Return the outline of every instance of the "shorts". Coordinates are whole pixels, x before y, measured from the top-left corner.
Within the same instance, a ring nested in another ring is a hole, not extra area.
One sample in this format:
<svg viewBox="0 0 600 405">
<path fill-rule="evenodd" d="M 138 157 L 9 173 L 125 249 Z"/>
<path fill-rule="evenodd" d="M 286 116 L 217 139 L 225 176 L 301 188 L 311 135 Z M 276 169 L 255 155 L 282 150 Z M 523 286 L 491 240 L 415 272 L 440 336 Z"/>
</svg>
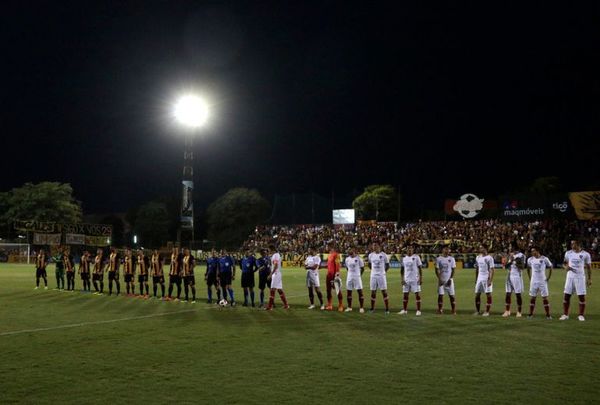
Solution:
<svg viewBox="0 0 600 405">
<path fill-rule="evenodd" d="M 548 297 L 549 293 L 548 284 L 546 281 L 532 281 L 530 284 L 529 296 L 533 297 L 537 296 L 538 292 L 543 298 Z"/>
<path fill-rule="evenodd" d="M 512 293 L 521 294 L 523 291 L 523 280 L 521 276 L 510 275 L 507 278 L 505 285 L 505 289 L 506 293 Z"/>
<path fill-rule="evenodd" d="M 571 294 L 576 293 L 576 295 L 586 295 L 586 281 L 585 276 L 577 276 L 575 277 L 571 276 L 567 276 L 565 284 L 564 293 L 567 294 Z"/>
<path fill-rule="evenodd" d="M 306 285 L 308 288 L 315 287 L 320 287 L 320 283 L 318 271 L 308 270 L 307 269 L 306 280 Z"/>
<path fill-rule="evenodd" d="M 45 268 L 37 268 L 36 271 L 36 278 L 42 277 L 45 278 L 47 277 L 47 272 Z"/>
<path fill-rule="evenodd" d="M 475 286 L 475 293 L 492 293 L 493 291 L 493 285 L 487 286 L 487 279 L 478 280 L 480 279 L 478 279 Z"/>
<path fill-rule="evenodd" d="M 95 273 L 92 276 L 92 280 L 95 281 L 99 281 L 103 280 L 103 274 Z"/>
<path fill-rule="evenodd" d="M 282 289 L 282 276 L 281 272 L 277 271 L 278 272 L 273 273 L 271 277 L 271 283 L 270 288 L 273 289 Z"/>
<path fill-rule="evenodd" d="M 169 275 L 169 283 L 172 284 L 180 284 L 181 280 L 180 276 L 176 275 Z"/>
<path fill-rule="evenodd" d="M 384 274 L 372 274 L 371 272 L 370 283 L 370 290 L 373 291 L 378 290 L 376 289 L 383 290 L 387 290 L 387 282 L 386 275 Z"/>
<path fill-rule="evenodd" d="M 223 288 L 224 287 L 228 285 L 231 285 L 232 281 L 232 273 L 228 272 L 225 272 L 220 274 L 220 284 Z"/>
<path fill-rule="evenodd" d="M 193 275 L 189 275 L 191 276 L 184 276 L 183 279 L 184 281 L 184 285 L 189 286 L 195 286 L 195 276 Z"/>
<path fill-rule="evenodd" d="M 117 281 L 119 280 L 119 276 L 117 272 L 115 271 L 109 271 L 108 274 L 108 280 L 110 281 L 114 280 Z"/>
<path fill-rule="evenodd" d="M 241 278 L 241 284 L 242 288 L 254 288 L 255 284 L 254 272 L 248 272 L 246 273 L 242 273 Z"/>
<path fill-rule="evenodd" d="M 134 275 L 130 273 L 126 274 L 124 274 L 124 280 L 126 283 L 135 281 L 134 280 Z M 110 277 L 109 278 L 110 280 Z"/>
<path fill-rule="evenodd" d="M 268 280 L 268 274 L 259 274 L 259 289 L 264 290 L 262 289 L 269 288 L 270 288 L 271 284 L 270 280 Z"/>
<path fill-rule="evenodd" d="M 164 284 L 165 281 L 164 276 L 153 276 L 152 279 L 154 284 Z"/>
<path fill-rule="evenodd" d="M 139 283 L 143 283 L 148 282 L 148 276 L 146 275 L 140 275 L 142 274 L 138 275 L 138 281 Z"/>
<path fill-rule="evenodd" d="M 455 295 L 455 290 L 454 283 L 453 279 L 450 279 L 450 284 L 449 288 L 446 284 L 448 280 L 446 280 L 442 286 L 438 286 L 438 295 L 443 295 L 447 293 L 448 295 L 453 296 Z"/>
<path fill-rule="evenodd" d="M 357 290 L 362 290 L 363 288 L 362 280 L 360 276 L 349 276 L 348 278 L 347 276 L 346 288 L 348 291 Z"/>
<path fill-rule="evenodd" d="M 409 293 L 411 292 L 416 293 L 421 291 L 421 285 L 420 285 L 418 280 L 413 280 L 411 281 L 406 281 L 402 288 L 403 293 Z"/>
<path fill-rule="evenodd" d="M 217 278 L 216 273 L 212 272 L 213 273 L 208 273 L 206 277 L 206 282 L 207 286 L 218 286 L 218 282 Z"/>
<path fill-rule="evenodd" d="M 90 274 L 88 273 L 82 273 L 80 274 L 81 280 L 89 280 L 90 278 Z"/>
</svg>

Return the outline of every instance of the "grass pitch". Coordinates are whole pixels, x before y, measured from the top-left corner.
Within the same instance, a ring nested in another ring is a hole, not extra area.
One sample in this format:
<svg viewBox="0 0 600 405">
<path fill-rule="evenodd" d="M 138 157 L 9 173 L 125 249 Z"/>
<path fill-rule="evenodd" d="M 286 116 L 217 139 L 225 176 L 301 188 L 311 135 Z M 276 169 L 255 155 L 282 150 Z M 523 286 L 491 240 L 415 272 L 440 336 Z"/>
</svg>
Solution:
<svg viewBox="0 0 600 405">
<path fill-rule="evenodd" d="M 34 266 L 1 264 L 0 269 L 0 382 L 0 403 L 178 403 L 383 403 L 418 402 L 425 403 L 514 402 L 546 403 L 599 401 L 600 389 L 596 376 L 600 368 L 600 301 L 594 285 L 588 291 L 587 322 L 575 321 L 577 306 L 573 301 L 571 321 L 559 322 L 565 272 L 556 270 L 550 284 L 553 321 L 545 321 L 540 297 L 534 320 L 499 317 L 503 309 L 505 271 L 497 272 L 491 318 L 473 317 L 473 270 L 459 270 L 455 278 L 459 315 L 436 315 L 436 291 L 433 271 L 424 270 L 423 317 L 414 317 L 415 299 L 411 296 L 409 316 L 396 315 L 401 305 L 399 270 L 391 268 L 388 278 L 392 315 L 384 316 L 380 294 L 375 314 L 324 312 L 306 309 L 308 300 L 304 284 L 305 270 L 284 268 L 284 288 L 293 308 L 283 311 L 280 302 L 273 312 L 241 307 L 223 309 L 206 303 L 206 287 L 199 285 L 199 302 L 191 304 L 54 291 L 54 268 L 48 267 L 49 290 L 34 290 Z M 244 299 L 237 278 L 235 292 L 238 303 Z M 528 295 L 524 296 L 524 313 L 528 310 Z M 368 286 L 367 271 L 362 280 Z"/>
</svg>

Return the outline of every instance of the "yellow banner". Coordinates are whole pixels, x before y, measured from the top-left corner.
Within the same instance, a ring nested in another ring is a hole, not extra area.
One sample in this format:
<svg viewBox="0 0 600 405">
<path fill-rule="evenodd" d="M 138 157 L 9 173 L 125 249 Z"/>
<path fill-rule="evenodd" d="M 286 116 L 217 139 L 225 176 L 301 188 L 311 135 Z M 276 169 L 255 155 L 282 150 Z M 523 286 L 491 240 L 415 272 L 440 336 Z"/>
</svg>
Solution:
<svg viewBox="0 0 600 405">
<path fill-rule="evenodd" d="M 573 207 L 574 207 L 577 218 L 581 220 L 589 220 L 600 219 L 600 191 L 589 191 L 587 192 L 573 192 L 569 193 L 569 198 Z"/>
</svg>

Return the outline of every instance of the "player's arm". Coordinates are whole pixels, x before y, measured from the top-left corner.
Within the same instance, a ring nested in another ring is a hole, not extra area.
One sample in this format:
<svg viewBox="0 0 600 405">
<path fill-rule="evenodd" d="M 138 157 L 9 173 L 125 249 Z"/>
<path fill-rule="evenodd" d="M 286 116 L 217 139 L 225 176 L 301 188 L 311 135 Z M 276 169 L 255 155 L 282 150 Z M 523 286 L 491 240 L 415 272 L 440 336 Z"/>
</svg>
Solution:
<svg viewBox="0 0 600 405">
<path fill-rule="evenodd" d="M 553 270 L 553 266 L 551 262 L 548 259 L 547 261 L 548 275 L 546 279 L 546 281 L 547 283 L 550 279 L 552 275 Z"/>
<path fill-rule="evenodd" d="M 477 282 L 479 270 L 478 268 L 478 264 L 476 260 L 474 267 L 475 267 L 475 282 Z"/>
<path fill-rule="evenodd" d="M 236 280 L 235 279 L 236 272 L 235 259 L 232 258 L 232 280 Z M 240 262 L 240 267 L 241 265 L 241 260 Z"/>
<path fill-rule="evenodd" d="M 422 265 L 420 265 L 418 266 L 419 272 L 419 285 L 422 285 L 423 275 L 422 269 Z"/>
<path fill-rule="evenodd" d="M 363 275 L 365 268 L 365 264 L 363 260 L 359 257 L 359 261 L 360 273 L 361 277 Z"/>
<path fill-rule="evenodd" d="M 401 285 L 405 285 L 404 274 L 405 276 L 405 270 L 403 262 L 402 261 L 400 265 L 401 281 Z"/>
<path fill-rule="evenodd" d="M 340 260 L 340 255 L 338 254 L 336 255 L 335 264 L 335 276 L 336 278 L 340 276 L 340 269 L 341 265 Z"/>
<path fill-rule="evenodd" d="M 531 279 L 531 263 L 529 259 L 527 262 L 527 270 L 528 278 Z"/>
<path fill-rule="evenodd" d="M 588 254 L 585 259 L 585 268 L 587 275 L 587 285 L 590 286 L 591 286 L 592 282 L 591 277 L 592 273 L 591 272 L 591 258 Z"/>
<path fill-rule="evenodd" d="M 452 261 L 451 273 L 450 277 L 447 282 L 447 286 L 450 287 L 454 276 L 455 275 L 456 265 L 454 258 Z"/>
<path fill-rule="evenodd" d="M 439 282 L 441 283 L 441 278 L 440 280 L 441 275 L 440 272 L 439 263 L 437 259 L 436 258 L 436 262 L 434 270 L 435 270 L 436 277 L 437 277 Z"/>
<path fill-rule="evenodd" d="M 566 252 L 565 254 L 563 264 L 563 268 L 568 271 L 570 271 L 571 270 L 568 264 L 568 257 Z"/>
<path fill-rule="evenodd" d="M 387 273 L 390 267 L 389 260 L 387 256 L 387 255 L 384 254 L 384 260 L 385 264 L 384 269 L 385 267 L 385 272 Z"/>
<path fill-rule="evenodd" d="M 493 283 L 493 279 L 495 271 L 495 264 L 493 260 L 494 259 L 490 260 L 488 283 L 488 285 L 491 285 Z"/>
</svg>

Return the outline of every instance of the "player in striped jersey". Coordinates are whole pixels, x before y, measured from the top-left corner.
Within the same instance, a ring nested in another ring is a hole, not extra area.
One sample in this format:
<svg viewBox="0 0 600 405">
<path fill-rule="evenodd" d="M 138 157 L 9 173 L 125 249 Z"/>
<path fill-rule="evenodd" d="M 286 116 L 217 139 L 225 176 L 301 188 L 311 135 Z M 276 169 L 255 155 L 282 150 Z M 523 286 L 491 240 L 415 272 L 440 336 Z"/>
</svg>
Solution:
<svg viewBox="0 0 600 405">
<path fill-rule="evenodd" d="M 161 288 L 161 298 L 164 299 L 165 297 L 165 283 L 163 266 L 164 264 L 164 260 L 162 254 L 160 254 L 158 250 L 154 250 L 151 259 L 151 272 L 153 280 L 153 297 L 157 299 L 157 294 L 158 284 Z"/>
<path fill-rule="evenodd" d="M 109 291 L 109 295 L 112 295 L 113 287 L 113 280 L 116 287 L 116 294 L 119 295 L 120 293 L 119 271 L 120 263 L 120 258 L 116 249 L 116 248 L 112 247 L 109 257 L 108 266 L 108 275 Z"/>
<path fill-rule="evenodd" d="M 573 293 L 577 294 L 579 301 L 579 310 L 578 321 L 585 321 L 584 317 L 586 301 L 586 285 L 591 287 L 591 257 L 589 253 L 582 249 L 580 242 L 572 239 L 571 244 L 572 249 L 565 253 L 564 262 L 564 267 L 567 272 L 564 291 L 564 302 L 563 300 L 564 313 L 558 320 L 565 320 L 569 319 L 569 314 L 570 298 Z M 587 273 L 587 281 L 586 278 L 586 271 Z"/>
<path fill-rule="evenodd" d="M 505 301 L 505 311 L 502 316 L 506 318 L 510 316 L 511 301 L 512 293 L 515 293 L 517 301 L 517 310 L 516 317 L 522 317 L 522 293 L 524 286 L 522 275 L 522 271 L 525 266 L 526 259 L 523 253 L 520 252 L 518 247 L 515 242 L 511 247 L 511 251 L 506 264 L 508 271 L 505 287 L 506 294 Z"/>
<path fill-rule="evenodd" d="M 40 278 L 42 278 L 44 282 L 46 291 L 48 289 L 47 282 L 47 274 L 46 267 L 48 263 L 48 258 L 44 250 L 40 249 L 39 253 L 36 258 L 36 285 L 35 289 L 39 289 Z"/>
<path fill-rule="evenodd" d="M 325 310 L 322 293 L 320 289 L 319 270 L 321 259 L 317 254 L 316 256 L 313 248 L 308 248 L 308 255 L 305 260 L 305 269 L 307 270 L 306 277 L 306 283 L 309 297 L 310 305 L 308 309 L 315 309 L 314 300 L 314 292 L 316 292 L 318 298 L 321 306 L 321 310 Z"/>
<path fill-rule="evenodd" d="M 66 274 L 67 284 L 67 291 L 74 291 L 75 287 L 75 264 L 72 256 L 69 250 L 66 250 L 63 256 L 63 261 Z"/>
<path fill-rule="evenodd" d="M 128 296 L 135 296 L 135 285 L 134 278 L 135 272 L 132 253 L 131 249 L 127 248 L 124 255 L 123 260 L 123 267 L 124 279 L 126 286 L 126 291 Z"/>
<path fill-rule="evenodd" d="M 189 302 L 189 290 L 191 290 L 192 295 L 192 299 L 191 303 L 194 304 L 196 301 L 196 297 L 195 278 L 194 274 L 195 258 L 191 254 L 190 250 L 188 248 L 184 249 L 184 253 L 182 261 L 182 270 L 184 285 L 185 298 L 184 302 Z"/>
<path fill-rule="evenodd" d="M 177 295 L 174 301 L 179 301 L 181 293 L 181 266 L 182 256 L 179 252 L 179 247 L 173 247 L 172 251 L 170 263 L 169 278 L 169 284 L 168 295 L 167 300 L 172 300 L 173 287 L 175 284 L 177 291 Z"/>
<path fill-rule="evenodd" d="M 443 314 L 443 299 L 446 292 L 448 294 L 450 301 L 452 310 L 452 314 L 456 315 L 455 288 L 453 278 L 456 267 L 455 259 L 450 254 L 450 250 L 448 246 L 444 246 L 442 249 L 442 255 L 436 258 L 435 270 L 438 281 L 438 313 Z"/>
<path fill-rule="evenodd" d="M 83 291 L 91 292 L 90 275 L 90 253 L 86 250 L 84 250 L 80 260 L 79 271 L 80 277 L 82 281 L 83 287 Z"/>
<path fill-rule="evenodd" d="M 103 253 L 102 249 L 97 249 L 97 254 L 94 259 L 94 265 L 92 279 L 95 290 L 94 295 L 102 295 L 103 293 L 104 284 L 103 280 L 104 274 L 104 260 Z M 99 283 L 100 289 L 98 286 Z"/>
<path fill-rule="evenodd" d="M 531 298 L 530 303 L 530 309 L 528 317 L 532 319 L 536 303 L 536 297 L 538 293 L 542 296 L 545 311 L 547 319 L 552 319 L 548 299 L 549 292 L 548 287 L 548 281 L 550 280 L 552 273 L 552 264 L 548 258 L 540 254 L 539 248 L 532 246 L 531 251 L 532 256 L 527 259 L 527 270 L 530 280 L 530 288 L 529 293 Z M 546 275 L 546 269 L 549 269 L 547 277 Z"/>
<path fill-rule="evenodd" d="M 345 265 L 347 269 L 347 281 L 346 285 L 347 293 L 347 303 L 348 305 L 345 312 L 352 312 L 352 295 L 353 289 L 357 291 L 360 306 L 359 311 L 360 313 L 364 313 L 364 300 L 362 279 L 361 277 L 364 271 L 364 262 L 355 252 L 355 248 L 350 248 L 349 253 L 345 260 Z"/>
<path fill-rule="evenodd" d="M 494 270 L 495 266 L 493 258 L 489 255 L 486 247 L 481 244 L 480 253 L 476 258 L 475 266 L 476 270 L 475 301 L 476 310 L 475 315 L 481 315 L 480 307 L 481 303 L 481 293 L 485 293 L 487 298 L 486 305 L 486 309 L 482 316 L 489 316 L 492 303 L 493 282 Z"/>
<path fill-rule="evenodd" d="M 140 296 L 147 299 L 149 296 L 149 288 L 148 281 L 149 267 L 150 263 L 149 262 L 149 258 L 146 256 L 144 251 L 140 249 L 137 256 L 138 270 L 138 282 L 140 286 Z M 143 293 L 145 289 L 145 294 Z"/>
</svg>

